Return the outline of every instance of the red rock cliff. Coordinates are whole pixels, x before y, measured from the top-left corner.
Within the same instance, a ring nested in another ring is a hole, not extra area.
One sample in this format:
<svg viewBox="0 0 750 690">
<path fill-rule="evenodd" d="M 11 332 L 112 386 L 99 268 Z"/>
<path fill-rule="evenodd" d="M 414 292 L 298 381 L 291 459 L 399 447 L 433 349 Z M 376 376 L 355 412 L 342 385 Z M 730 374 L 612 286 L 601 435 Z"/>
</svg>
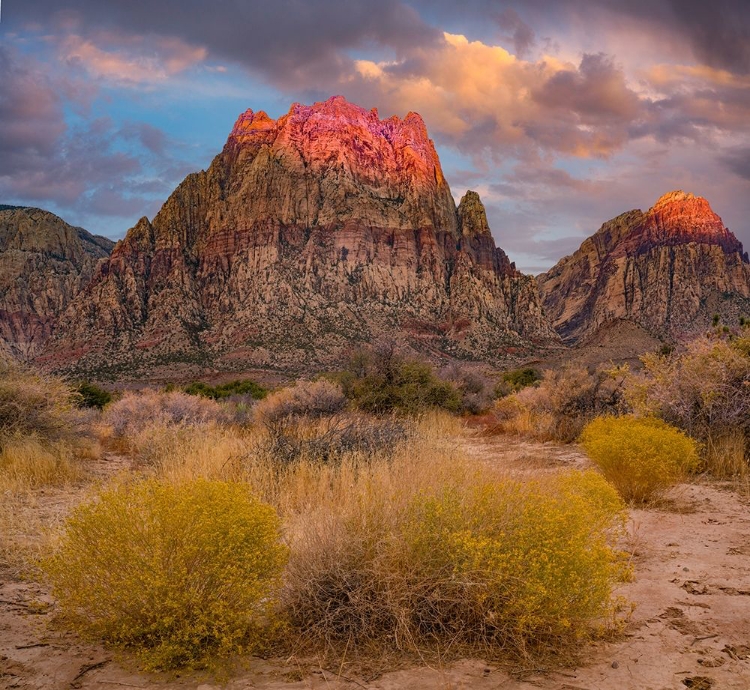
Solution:
<svg viewBox="0 0 750 690">
<path fill-rule="evenodd" d="M 151 223 L 144 217 L 127 235 L 66 315 L 66 323 L 40 361 L 58 368 L 147 365 L 151 362 L 198 359 L 227 367 L 253 365 L 287 367 L 322 364 L 336 360 L 352 344 L 387 334 L 404 340 L 417 349 L 466 357 L 496 357 L 509 345 L 557 340 L 543 316 L 534 280 L 520 274 L 493 242 L 479 197 L 470 191 L 457 209 L 420 115 L 381 120 L 378 115 L 336 97 L 310 106 L 296 104 L 279 120 L 249 110 L 239 117 L 224 148 L 206 171 L 186 177 Z"/>
</svg>

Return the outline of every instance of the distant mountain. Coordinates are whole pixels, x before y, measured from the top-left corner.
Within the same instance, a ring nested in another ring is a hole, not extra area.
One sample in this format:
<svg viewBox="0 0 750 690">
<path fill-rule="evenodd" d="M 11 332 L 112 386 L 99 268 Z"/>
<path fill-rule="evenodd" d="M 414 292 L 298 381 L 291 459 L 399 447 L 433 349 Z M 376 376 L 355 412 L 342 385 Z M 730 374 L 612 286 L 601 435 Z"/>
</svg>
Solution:
<svg viewBox="0 0 750 690">
<path fill-rule="evenodd" d="M 114 245 L 110 240 L 92 235 L 82 228 L 72 227 L 54 214 L 36 208 L 4 206 L 0 208 L 0 350 L 22 359 L 29 359 L 38 353 L 57 325 L 59 316 L 89 281 L 99 260 L 108 256 Z"/>
<path fill-rule="evenodd" d="M 317 367 L 340 361 L 356 345 L 387 335 L 422 353 L 493 360 L 512 348 L 560 342 L 543 315 L 535 280 L 520 273 L 493 241 L 479 195 L 468 191 L 457 208 L 421 116 L 414 113 L 382 120 L 376 114 L 337 97 L 309 106 L 296 104 L 279 120 L 249 110 L 239 117 L 224 148 L 207 170 L 186 177 L 152 221 L 143 217 L 95 272 L 91 282 L 72 304 L 40 361 L 57 369 L 129 369 L 162 363 L 199 362 L 222 368 L 256 366 L 286 368 Z"/>
<path fill-rule="evenodd" d="M 740 315 L 750 316 L 750 264 L 740 242 L 724 225 L 705 199 L 679 191 L 664 194 L 648 212 L 633 209 L 607 222 L 572 255 L 564 258 L 548 272 L 538 276 L 546 313 L 557 331 L 567 342 L 579 341 L 606 324 L 618 319 L 628 319 L 653 334 L 669 340 L 691 335 L 708 328 L 714 314 L 719 314 L 725 323 L 736 323 Z"/>
</svg>

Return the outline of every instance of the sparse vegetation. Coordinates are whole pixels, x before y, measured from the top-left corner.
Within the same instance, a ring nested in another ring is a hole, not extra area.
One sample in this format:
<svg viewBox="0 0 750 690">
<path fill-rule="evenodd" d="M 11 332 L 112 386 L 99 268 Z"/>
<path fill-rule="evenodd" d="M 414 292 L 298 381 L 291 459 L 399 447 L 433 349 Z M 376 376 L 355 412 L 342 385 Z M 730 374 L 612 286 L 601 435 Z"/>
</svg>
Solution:
<svg viewBox="0 0 750 690">
<path fill-rule="evenodd" d="M 644 372 L 629 379 L 627 387 L 628 402 L 639 414 L 657 416 L 682 429 L 704 445 L 703 455 L 706 468 L 717 476 L 745 475 L 750 457 L 750 337 L 727 338 L 707 337 L 690 342 L 683 353 L 675 353 L 667 357 L 644 356 Z"/>
<path fill-rule="evenodd" d="M 517 393 L 508 396 L 497 401 L 494 411 L 498 431 L 530 435 L 542 440 L 552 440 L 564 442 L 574 441 L 580 434 L 587 422 L 602 414 L 616 414 L 624 410 L 623 387 L 626 371 L 620 369 L 589 371 L 585 369 L 572 367 L 557 371 L 546 371 L 538 385 L 525 387 Z"/>
<path fill-rule="evenodd" d="M 252 497 L 244 485 L 203 480 L 174 484 L 151 480 L 119 485 L 103 492 L 96 501 L 78 507 L 66 522 L 59 550 L 43 564 L 66 621 L 84 635 L 137 650 L 148 669 L 203 665 L 209 657 L 257 649 L 272 622 L 271 613 L 287 552 L 279 541 L 279 522 L 274 509 Z"/>
<path fill-rule="evenodd" d="M 87 381 L 81 381 L 76 385 L 74 389 L 78 396 L 78 403 L 80 407 L 97 409 L 102 410 L 106 405 L 112 401 L 112 396 L 109 391 Z"/>
<path fill-rule="evenodd" d="M 581 442 L 586 451 L 610 482 L 617 488 L 623 499 L 631 503 L 646 503 L 658 497 L 698 466 L 698 448 L 696 442 L 679 430 L 658 419 L 627 416 L 617 417 L 598 417 L 586 426 L 581 436 Z"/>
<path fill-rule="evenodd" d="M 255 400 L 261 400 L 269 393 L 266 389 L 250 379 L 242 379 L 212 386 L 203 382 L 194 382 L 185 387 L 184 391 L 188 394 L 193 395 L 197 395 L 215 400 L 220 400 L 237 397 L 248 397 Z"/>
</svg>

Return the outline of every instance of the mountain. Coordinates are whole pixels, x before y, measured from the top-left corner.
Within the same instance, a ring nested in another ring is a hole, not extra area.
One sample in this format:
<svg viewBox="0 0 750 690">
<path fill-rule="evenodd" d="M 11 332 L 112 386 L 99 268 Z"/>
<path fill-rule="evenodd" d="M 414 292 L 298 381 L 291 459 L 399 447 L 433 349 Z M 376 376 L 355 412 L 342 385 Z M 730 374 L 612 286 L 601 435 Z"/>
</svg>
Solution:
<svg viewBox="0 0 750 690">
<path fill-rule="evenodd" d="M 627 319 L 644 328 L 653 335 L 670 340 L 694 334 L 708 327 L 714 314 L 719 314 L 726 323 L 735 323 L 740 315 L 750 315 L 750 264 L 740 242 L 724 225 L 705 199 L 679 190 L 663 195 L 649 211 L 632 210 L 608 221 L 573 254 L 564 258 L 548 272 L 537 277 L 543 295 L 544 307 L 556 330 L 566 342 L 575 342 L 588 337 L 603 325 L 618 319 Z"/>
<path fill-rule="evenodd" d="M 22 359 L 29 359 L 39 352 L 55 328 L 59 317 L 90 279 L 99 260 L 108 256 L 115 243 L 102 237 L 93 236 L 84 229 L 70 226 L 54 214 L 36 208 L 0 206 L 0 350 Z"/>
<path fill-rule="evenodd" d="M 229 369 L 251 366 L 298 368 L 338 362 L 354 345 L 387 335 L 425 354 L 496 359 L 512 348 L 559 341 L 544 317 L 534 278 L 522 275 L 494 243 L 480 198 L 468 191 L 457 208 L 424 123 L 416 113 L 381 120 L 376 110 L 365 110 L 338 96 L 311 106 L 296 104 L 278 120 L 250 109 L 239 117 L 224 147 L 207 170 L 187 176 L 152 221 L 142 218 L 97 270 L 90 284 L 68 309 L 64 323 L 39 361 L 57 369 L 126 370 L 163 363 L 194 362 Z"/>
</svg>

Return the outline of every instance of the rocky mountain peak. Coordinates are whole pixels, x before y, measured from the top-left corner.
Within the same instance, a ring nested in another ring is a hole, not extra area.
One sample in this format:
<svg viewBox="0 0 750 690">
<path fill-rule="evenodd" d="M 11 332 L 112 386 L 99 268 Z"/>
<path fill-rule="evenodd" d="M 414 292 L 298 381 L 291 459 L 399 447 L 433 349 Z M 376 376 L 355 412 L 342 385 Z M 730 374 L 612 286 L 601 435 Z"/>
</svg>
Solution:
<svg viewBox="0 0 750 690">
<path fill-rule="evenodd" d="M 391 336 L 431 355 L 500 358 L 505 348 L 522 347 L 532 342 L 557 342 L 557 337 L 543 316 L 534 278 L 520 274 L 493 241 L 479 196 L 470 191 L 458 210 L 423 120 L 417 113 L 381 119 L 376 109 L 367 110 L 338 96 L 311 105 L 293 104 L 286 114 L 274 120 L 262 111 L 247 110 L 238 117 L 225 146 L 207 170 L 187 176 L 152 221 L 140 220 L 93 278 L 81 299 L 66 312 L 65 325 L 39 360 L 55 368 L 138 367 L 148 362 L 209 361 L 220 367 L 265 366 L 280 368 L 323 365 L 350 350 L 353 343 Z"/>
<path fill-rule="evenodd" d="M 575 252 L 538 278 L 543 292 L 545 307 L 559 333 L 567 340 L 579 340 L 605 324 L 617 319 L 630 320 L 659 337 L 676 338 L 700 331 L 708 325 L 713 314 L 717 313 L 729 323 L 736 321 L 739 315 L 750 312 L 750 265 L 740 242 L 712 209 L 706 199 L 680 190 L 664 194 L 646 213 L 636 210 L 623 214 L 606 223 Z"/>
<path fill-rule="evenodd" d="M 467 236 L 486 235 L 490 234 L 490 230 L 487 219 L 485 208 L 478 193 L 469 189 L 462 198 L 458 207 L 458 225 L 459 231 L 462 236 Z"/>
<path fill-rule="evenodd" d="M 37 208 L 3 206 L 0 210 L 0 350 L 5 350 L 22 359 L 33 357 L 43 346 L 55 328 L 60 314 L 81 291 L 92 275 L 99 261 L 108 256 L 113 246 L 110 240 L 92 235 L 83 229 L 71 226 L 52 213 Z"/>
</svg>

